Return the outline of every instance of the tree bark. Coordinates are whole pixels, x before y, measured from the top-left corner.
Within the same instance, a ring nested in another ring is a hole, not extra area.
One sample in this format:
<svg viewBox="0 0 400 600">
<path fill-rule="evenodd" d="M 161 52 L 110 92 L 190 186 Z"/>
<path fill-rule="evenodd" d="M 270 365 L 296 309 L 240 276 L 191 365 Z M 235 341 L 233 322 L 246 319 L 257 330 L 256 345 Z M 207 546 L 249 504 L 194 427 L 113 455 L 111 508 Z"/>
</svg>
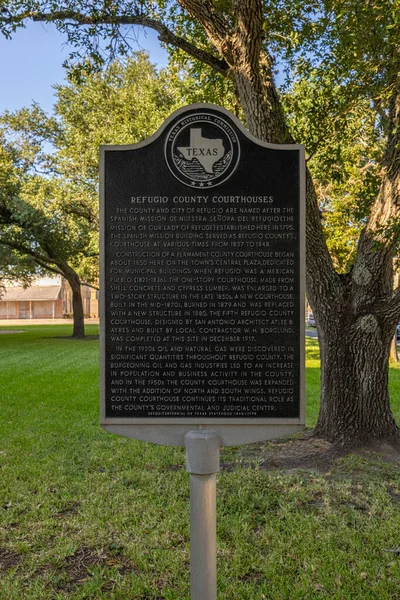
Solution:
<svg viewBox="0 0 400 600">
<path fill-rule="evenodd" d="M 319 329 L 319 337 L 321 352 L 321 406 L 318 421 L 314 433 L 338 445 L 344 446 L 349 445 L 368 444 L 381 439 L 399 443 L 399 431 L 391 412 L 388 386 L 389 358 L 391 339 L 390 332 L 383 331 L 374 315 L 366 314 L 354 320 L 349 310 L 346 318 L 343 310 L 342 321 L 333 320 L 330 332 Z"/>
<path fill-rule="evenodd" d="M 396 329 L 394 335 L 392 339 L 390 350 L 390 360 L 395 363 L 399 362 L 399 357 L 397 349 L 397 322 L 396 325 Z M 394 287 L 398 289 L 399 283 L 399 273 L 397 267 L 398 266 L 394 264 L 393 266 L 394 270 Z"/>
</svg>

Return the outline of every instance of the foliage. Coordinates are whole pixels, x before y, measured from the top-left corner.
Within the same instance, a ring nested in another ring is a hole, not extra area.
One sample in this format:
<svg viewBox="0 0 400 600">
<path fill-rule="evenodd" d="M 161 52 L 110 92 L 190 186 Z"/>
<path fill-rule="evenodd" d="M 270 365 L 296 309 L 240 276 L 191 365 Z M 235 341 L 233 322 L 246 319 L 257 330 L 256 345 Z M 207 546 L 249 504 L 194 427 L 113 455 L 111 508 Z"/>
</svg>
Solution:
<svg viewBox="0 0 400 600">
<path fill-rule="evenodd" d="M 38 273 L 39 269 L 31 258 L 18 252 L 7 246 L 0 243 L 0 287 L 9 281 L 18 281 L 24 284 L 28 284 L 34 274 Z M 18 163 L 17 155 L 9 145 L 7 145 L 3 137 L 0 137 L 0 216 L 1 214 L 1 206 L 4 206 L 10 196 L 18 193 L 20 186 L 20 181 L 18 175 L 18 169 L 15 163 Z"/>
<path fill-rule="evenodd" d="M 30 144 L 25 138 L 15 143 L 6 141 L 3 134 L 3 143 L 0 147 L 3 168 L 0 186 L 0 243 L 13 251 L 12 257 L 22 256 L 26 269 L 30 266 L 33 275 L 38 272 L 38 267 L 47 271 L 64 274 L 63 264 L 68 263 L 73 267 L 80 268 L 89 255 L 91 240 L 91 232 L 85 219 L 70 216 L 63 210 L 66 203 L 66 193 L 57 181 L 35 171 L 36 167 L 41 164 L 40 150 L 38 145 Z"/>
<path fill-rule="evenodd" d="M 399 0 L 384 2 L 378 0 L 362 3 L 350 0 L 299 3 L 290 0 L 284 3 L 287 8 L 287 17 L 279 22 L 281 29 L 277 37 L 269 30 L 275 49 L 285 61 L 284 105 L 287 109 L 295 139 L 304 143 L 309 154 L 309 167 L 316 183 L 328 245 L 336 268 L 340 273 L 350 269 L 355 258 L 359 236 L 366 223 L 378 194 L 384 172 L 383 164 L 389 127 L 389 112 L 400 69 L 400 41 Z M 399 224 L 392 220 L 390 225 L 384 225 L 399 237 Z M 274 8 L 268 2 L 266 10 L 283 10 L 279 2 Z"/>
<path fill-rule="evenodd" d="M 384 132 L 374 109 L 366 98 L 350 99 L 342 91 L 342 86 L 332 84 L 329 78 L 318 80 L 317 73 L 313 72 L 308 80 L 300 79 L 293 82 L 290 89 L 283 94 L 283 101 L 294 137 L 306 146 L 308 165 L 315 181 L 327 243 L 337 271 L 344 272 L 350 268 L 354 260 L 359 236 L 379 191 L 382 175 L 382 161 L 384 149 Z"/>
<path fill-rule="evenodd" d="M 95 282 L 98 275 L 98 192 L 99 146 L 103 144 L 130 144 L 146 138 L 153 134 L 168 115 L 185 101 L 204 100 L 200 86 L 180 70 L 157 70 L 146 54 L 139 52 L 128 58 L 124 64 L 113 62 L 104 71 L 99 71 L 92 62 L 86 61 L 78 72 L 74 70 L 69 72 L 66 84 L 55 86 L 56 100 L 53 115 L 48 116 L 36 104 L 13 113 L 5 113 L 1 119 L 8 141 L 20 182 L 6 203 L 14 218 L 13 226 L 3 231 L 3 241 L 16 241 L 19 236 L 24 237 L 24 248 L 32 247 L 33 243 L 45 244 L 57 249 L 57 255 L 66 262 L 87 282 Z M 215 97 L 225 95 L 223 87 L 215 92 Z M 57 265 L 47 261 L 50 268 L 58 270 Z"/>
<path fill-rule="evenodd" d="M 138 142 L 153 135 L 168 115 L 185 103 L 190 102 L 206 101 L 206 92 L 202 88 L 202 81 L 196 81 L 184 70 L 175 68 L 158 70 L 150 61 L 148 55 L 142 52 L 134 53 L 122 63 L 114 61 L 104 70 L 100 72 L 88 61 L 78 75 L 75 70 L 69 71 L 68 84 L 55 86 L 57 99 L 54 109 L 55 114 L 62 126 L 62 135 L 56 143 L 58 162 L 58 168 L 75 187 L 79 196 L 79 190 L 91 193 L 93 201 L 90 211 L 94 212 L 97 201 L 98 163 L 98 149 L 100 145 L 113 144 L 130 144 Z M 226 95 L 226 87 L 222 85 L 215 89 L 213 99 L 221 102 Z"/>
<path fill-rule="evenodd" d="M 308 164 L 316 185 L 328 247 L 337 271 L 344 272 L 350 269 L 355 258 L 359 236 L 368 219 L 372 206 L 378 195 L 383 173 L 382 165 L 389 126 L 388 112 L 390 102 L 400 69 L 400 2 L 395 0 L 388 3 L 380 0 L 360 4 L 357 0 L 326 0 L 322 2 L 289 0 L 272 1 L 264 0 L 264 49 L 273 56 L 274 74 L 280 86 L 281 98 L 293 137 L 296 141 L 305 145 L 308 156 Z M 176 3 L 168 3 L 164 8 L 165 21 L 190 42 L 212 52 L 203 28 Z M 208 79 L 208 90 L 216 83 L 218 74 L 178 49 L 171 49 L 172 62 L 190 65 L 191 74 Z M 215 2 L 230 23 L 236 22 L 233 2 Z M 399 237 L 399 223 L 395 220 L 383 228 L 393 237 Z"/>
<path fill-rule="evenodd" d="M 78 187 L 95 195 L 97 200 L 98 162 L 98 147 L 104 144 L 132 144 L 148 137 L 154 133 L 168 114 L 182 102 L 183 85 L 179 77 L 172 77 L 162 70 L 158 72 L 145 53 L 136 53 L 129 58 L 124 65 L 114 61 L 106 70 L 99 72 L 94 68 L 92 63 L 86 62 L 82 71 L 77 75 L 76 70 L 70 73 L 67 84 L 56 86 L 57 101 L 54 108 L 55 114 L 62 125 L 62 135 L 56 143 L 59 168 L 70 182 Z"/>
</svg>

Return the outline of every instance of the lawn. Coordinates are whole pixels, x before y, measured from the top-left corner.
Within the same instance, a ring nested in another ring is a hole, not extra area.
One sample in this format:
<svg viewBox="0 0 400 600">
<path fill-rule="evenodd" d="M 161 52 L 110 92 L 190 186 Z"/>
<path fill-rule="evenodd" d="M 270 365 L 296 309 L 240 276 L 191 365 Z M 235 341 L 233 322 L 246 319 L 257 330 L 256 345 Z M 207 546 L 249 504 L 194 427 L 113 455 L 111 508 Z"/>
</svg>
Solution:
<svg viewBox="0 0 400 600">
<path fill-rule="evenodd" d="M 113 600 L 189 600 L 189 488 L 183 449 L 157 446 L 103 433 L 98 424 L 98 339 L 74 340 L 66 338 L 71 326 L 27 326 L 26 332 L 0 336 L 0 367 L 1 412 L 0 429 L 0 600 L 108 599 Z M 400 599 L 400 465 L 383 463 L 378 456 L 362 457 L 353 455 L 336 462 L 326 474 L 307 470 L 267 471 L 260 468 L 266 445 L 255 445 L 250 460 L 242 461 L 242 448 L 223 449 L 222 462 L 228 466 L 218 474 L 218 600 L 311 600 L 316 599 L 357 600 Z M 318 409 L 319 366 L 317 341 L 307 339 L 307 424 L 314 425 Z M 395 416 L 400 422 L 400 369 L 392 366 L 390 382 Z M 88 332 L 95 336 L 98 327 L 90 325 Z"/>
</svg>

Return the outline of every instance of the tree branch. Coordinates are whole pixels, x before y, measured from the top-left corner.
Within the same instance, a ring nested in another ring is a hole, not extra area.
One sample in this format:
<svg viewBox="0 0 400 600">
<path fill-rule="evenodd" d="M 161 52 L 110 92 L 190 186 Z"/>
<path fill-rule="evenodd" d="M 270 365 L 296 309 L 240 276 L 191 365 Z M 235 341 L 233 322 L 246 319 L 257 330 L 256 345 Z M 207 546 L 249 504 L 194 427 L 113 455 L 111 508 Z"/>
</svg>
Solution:
<svg viewBox="0 0 400 600">
<path fill-rule="evenodd" d="M 99 287 L 85 281 L 84 281 L 80 284 L 83 286 L 84 286 L 88 287 L 97 291 L 99 291 Z"/>
<path fill-rule="evenodd" d="M 190 15 L 196 19 L 206 32 L 210 40 L 224 58 L 230 66 L 233 64 L 232 49 L 232 30 L 230 25 L 223 13 L 218 10 L 212 0 L 176 0 Z"/>
<path fill-rule="evenodd" d="M 122 15 L 112 15 L 106 12 L 93 16 L 84 14 L 71 10 L 65 10 L 46 13 L 29 11 L 13 17 L 0 16 L 0 23 L 7 24 L 18 23 L 30 19 L 36 22 L 55 22 L 60 21 L 69 22 L 78 26 L 114 25 L 138 25 L 158 31 L 160 41 L 173 46 L 182 50 L 194 58 L 208 65 L 224 76 L 228 75 L 228 66 L 225 60 L 219 58 L 206 51 L 199 48 L 190 42 L 177 35 L 159 20 L 153 19 L 142 14 Z"/>
<path fill-rule="evenodd" d="M 91 209 L 85 207 L 82 202 L 82 205 L 78 206 L 64 207 L 65 214 L 74 215 L 84 219 L 91 224 L 98 225 L 98 220 L 99 222 L 98 216 L 94 215 Z"/>
<path fill-rule="evenodd" d="M 47 264 L 46 263 L 42 263 L 39 259 L 34 259 L 37 264 L 41 266 L 47 270 L 55 274 L 59 275 L 64 276 L 62 271 L 53 267 L 51 267 Z"/>
<path fill-rule="evenodd" d="M 53 266 L 49 266 L 49 261 L 52 265 L 57 264 L 53 260 L 49 260 L 44 256 L 36 252 L 30 248 L 20 243 L 2 239 L 1 238 L 0 243 L 17 251 L 23 254 L 30 256 L 41 266 L 57 274 L 63 275 L 62 271 L 57 269 Z"/>
<path fill-rule="evenodd" d="M 383 160 L 383 174 L 381 186 L 366 226 L 360 238 L 353 273 L 353 286 L 359 290 L 359 302 L 368 305 L 369 299 L 374 296 L 381 297 L 383 301 L 389 298 L 385 304 L 390 311 L 393 303 L 392 295 L 393 277 L 392 261 L 399 237 L 398 224 L 400 215 L 400 73 L 393 87 L 393 91 L 389 107 L 389 126 L 388 137 Z"/>
</svg>

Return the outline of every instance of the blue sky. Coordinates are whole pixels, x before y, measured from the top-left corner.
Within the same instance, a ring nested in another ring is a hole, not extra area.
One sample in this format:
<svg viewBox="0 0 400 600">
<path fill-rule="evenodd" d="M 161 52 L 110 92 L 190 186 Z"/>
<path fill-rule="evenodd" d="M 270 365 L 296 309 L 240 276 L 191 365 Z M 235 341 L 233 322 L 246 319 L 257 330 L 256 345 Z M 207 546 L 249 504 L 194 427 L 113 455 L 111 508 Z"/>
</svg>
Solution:
<svg viewBox="0 0 400 600">
<path fill-rule="evenodd" d="M 64 77 L 63 62 L 68 56 L 70 49 L 66 43 L 66 37 L 61 35 L 52 24 L 29 23 L 25 29 L 19 29 L 9 41 L 0 35 L 0 81 L 2 82 L 0 94 L 0 113 L 7 109 L 12 111 L 29 105 L 34 101 L 38 102 L 44 110 L 50 111 L 54 101 L 52 85 L 63 82 Z M 151 31 L 144 32 L 138 28 L 137 32 L 139 45 L 136 49 L 143 48 L 150 52 L 152 61 L 161 65 L 166 64 L 166 54 L 158 42 L 156 33 Z"/>
</svg>

